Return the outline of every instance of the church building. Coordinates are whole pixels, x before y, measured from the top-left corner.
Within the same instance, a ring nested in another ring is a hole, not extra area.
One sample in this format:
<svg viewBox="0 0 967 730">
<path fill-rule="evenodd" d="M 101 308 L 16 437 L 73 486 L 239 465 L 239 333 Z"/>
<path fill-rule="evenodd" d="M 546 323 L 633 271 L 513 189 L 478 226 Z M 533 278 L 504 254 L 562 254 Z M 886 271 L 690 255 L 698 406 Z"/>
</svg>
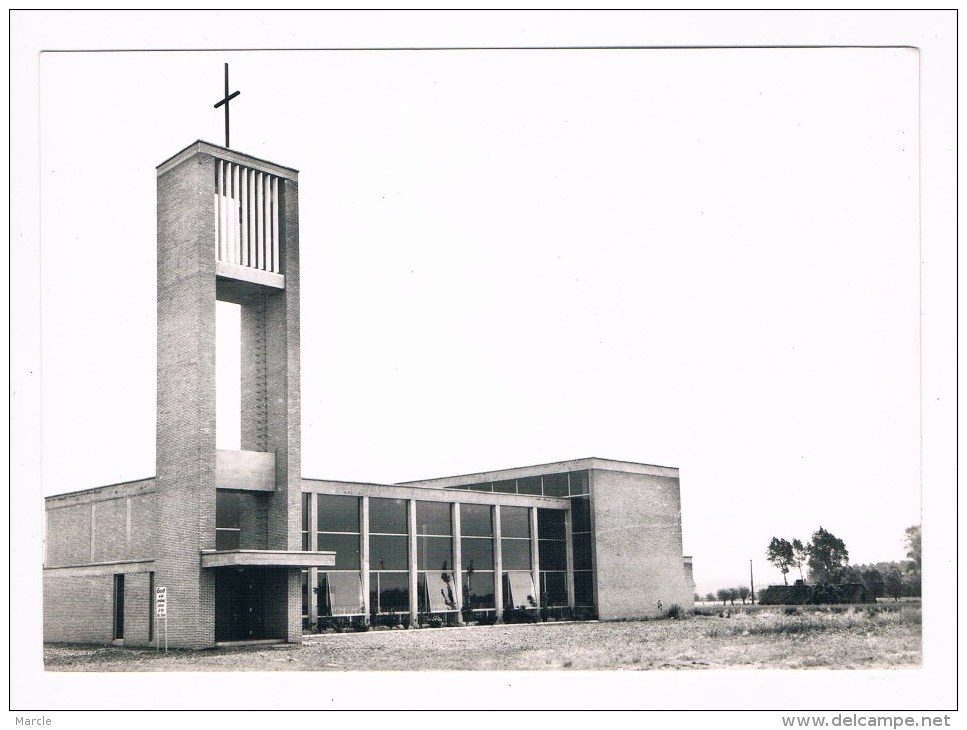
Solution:
<svg viewBox="0 0 967 730">
<path fill-rule="evenodd" d="M 155 478 L 48 497 L 45 504 L 44 641 L 203 648 L 226 642 L 270 640 L 301 643 L 304 634 L 330 627 L 477 625 L 521 621 L 660 617 L 673 606 L 692 607 L 691 559 L 683 556 L 678 468 L 589 458 L 390 485 L 307 479 L 301 472 L 299 195 L 297 170 L 224 148 L 198 140 L 157 167 L 157 413 Z M 216 449 L 215 308 L 218 301 L 238 304 L 241 312 L 241 450 Z"/>
</svg>

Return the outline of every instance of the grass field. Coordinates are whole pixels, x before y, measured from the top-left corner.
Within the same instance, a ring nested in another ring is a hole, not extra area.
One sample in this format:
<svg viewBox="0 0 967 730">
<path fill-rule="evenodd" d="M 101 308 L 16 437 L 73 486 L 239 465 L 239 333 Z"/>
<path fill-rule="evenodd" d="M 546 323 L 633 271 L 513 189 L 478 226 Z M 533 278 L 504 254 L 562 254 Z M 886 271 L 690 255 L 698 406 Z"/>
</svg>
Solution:
<svg viewBox="0 0 967 730">
<path fill-rule="evenodd" d="M 307 636 L 302 644 L 221 648 L 195 652 L 170 650 L 167 654 L 150 649 L 56 645 L 45 645 L 45 668 L 49 671 L 255 671 L 508 670 L 811 669 L 917 668 L 921 662 L 921 604 L 906 603 L 865 606 L 770 606 L 700 607 L 686 618 L 645 621 L 558 623 L 410 630 L 391 630 Z"/>
</svg>

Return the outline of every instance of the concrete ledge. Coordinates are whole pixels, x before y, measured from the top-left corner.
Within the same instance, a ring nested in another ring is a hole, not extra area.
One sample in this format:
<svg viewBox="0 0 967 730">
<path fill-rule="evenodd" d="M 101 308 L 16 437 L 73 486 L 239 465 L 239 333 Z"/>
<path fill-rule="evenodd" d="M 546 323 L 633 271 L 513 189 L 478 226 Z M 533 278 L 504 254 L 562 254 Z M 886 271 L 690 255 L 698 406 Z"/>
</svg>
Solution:
<svg viewBox="0 0 967 730">
<path fill-rule="evenodd" d="M 335 552 L 322 552 L 267 550 L 248 550 L 216 551 L 202 550 L 201 555 L 201 568 L 238 567 L 273 567 L 296 568 L 331 567 L 335 565 Z"/>
<path fill-rule="evenodd" d="M 154 570 L 154 561 L 150 559 L 143 559 L 139 560 L 128 560 L 97 563 L 43 566 L 44 576 L 86 576 L 109 575 L 117 573 L 145 573 Z"/>
<path fill-rule="evenodd" d="M 271 492 L 275 490 L 276 468 L 275 454 L 271 452 L 216 450 L 216 487 L 224 489 Z"/>
<path fill-rule="evenodd" d="M 272 288 L 285 289 L 285 275 L 254 268 L 216 260 L 215 271 L 217 276 L 266 286 Z"/>
</svg>

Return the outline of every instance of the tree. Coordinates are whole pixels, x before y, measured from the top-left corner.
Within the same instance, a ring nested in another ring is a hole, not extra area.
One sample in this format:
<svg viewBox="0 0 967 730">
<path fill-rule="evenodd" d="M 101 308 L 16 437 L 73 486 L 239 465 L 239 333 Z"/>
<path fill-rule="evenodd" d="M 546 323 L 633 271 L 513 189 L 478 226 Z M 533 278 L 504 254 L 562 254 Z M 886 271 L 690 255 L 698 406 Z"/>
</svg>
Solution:
<svg viewBox="0 0 967 730">
<path fill-rule="evenodd" d="M 693 599 L 695 603 L 697 603 L 701 601 L 701 596 L 696 592 L 695 594 L 694 592 L 694 597 Z"/>
<path fill-rule="evenodd" d="M 731 597 L 731 590 L 724 588 L 719 588 L 716 594 L 717 598 L 723 602 L 724 606 Z"/>
<path fill-rule="evenodd" d="M 739 596 L 742 601 L 743 605 L 746 603 L 746 599 L 749 598 L 750 593 L 750 589 L 744 586 L 738 587 L 738 592 Z"/>
<path fill-rule="evenodd" d="M 773 537 L 767 549 L 767 560 L 778 569 L 783 574 L 784 585 L 788 585 L 786 577 L 791 567 L 794 563 L 794 558 L 793 545 L 788 541 L 782 538 Z"/>
<path fill-rule="evenodd" d="M 921 572 L 921 540 L 922 534 L 920 525 L 915 525 L 905 529 L 905 541 L 907 549 L 906 556 L 915 563 L 917 572 Z"/>
<path fill-rule="evenodd" d="M 709 592 L 705 595 L 705 598 L 706 602 L 714 602 L 716 599 L 715 593 Z"/>
<path fill-rule="evenodd" d="M 870 593 L 871 598 L 877 598 L 885 595 L 885 586 L 883 574 L 874 566 L 868 566 L 861 571 L 867 588 Z"/>
<path fill-rule="evenodd" d="M 897 568 L 893 568 L 884 576 L 885 589 L 886 595 L 893 597 L 896 602 L 903 593 L 903 580 L 900 572 Z"/>
<path fill-rule="evenodd" d="M 807 547 L 808 553 L 808 563 L 811 577 L 818 582 L 829 582 L 838 580 L 841 568 L 848 564 L 849 555 L 844 542 L 820 526 L 818 530 L 813 533 L 811 541 Z"/>
<path fill-rule="evenodd" d="M 902 577 L 903 587 L 903 594 L 910 597 L 921 597 L 921 579 L 918 572 L 912 572 Z"/>
<path fill-rule="evenodd" d="M 729 591 L 729 598 L 731 605 L 734 605 L 735 600 L 739 598 L 739 590 L 736 588 L 730 588 Z"/>
<path fill-rule="evenodd" d="M 807 562 L 809 556 L 808 545 L 804 545 L 798 538 L 792 540 L 793 556 L 792 566 L 798 568 L 800 575 L 800 579 L 804 580 L 802 569 Z"/>
</svg>

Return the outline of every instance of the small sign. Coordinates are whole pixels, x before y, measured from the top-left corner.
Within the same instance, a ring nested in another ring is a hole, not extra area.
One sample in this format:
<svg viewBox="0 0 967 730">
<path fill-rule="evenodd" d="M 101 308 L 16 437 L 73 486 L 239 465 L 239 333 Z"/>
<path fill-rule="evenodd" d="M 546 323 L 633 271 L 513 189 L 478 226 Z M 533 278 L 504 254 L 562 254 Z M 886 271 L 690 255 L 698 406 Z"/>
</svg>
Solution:
<svg viewBox="0 0 967 730">
<path fill-rule="evenodd" d="M 167 614 L 167 600 L 166 587 L 156 587 L 155 598 L 156 616 L 159 618 L 166 618 Z"/>
</svg>

